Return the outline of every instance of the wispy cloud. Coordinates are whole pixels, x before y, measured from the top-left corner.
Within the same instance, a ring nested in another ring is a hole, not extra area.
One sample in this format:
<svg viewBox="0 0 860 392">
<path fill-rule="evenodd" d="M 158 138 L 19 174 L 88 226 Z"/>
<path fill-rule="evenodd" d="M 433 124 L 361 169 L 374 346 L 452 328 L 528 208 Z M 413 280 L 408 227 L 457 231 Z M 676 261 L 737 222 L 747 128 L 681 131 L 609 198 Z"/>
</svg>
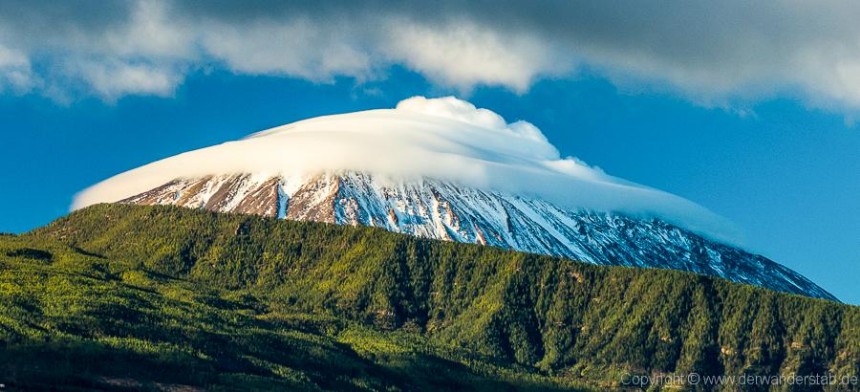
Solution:
<svg viewBox="0 0 860 392">
<path fill-rule="evenodd" d="M 0 92 L 8 90 L 14 92 L 25 92 L 31 89 L 34 83 L 32 71 L 28 57 L 22 53 L 12 50 L 0 45 Z"/>
<path fill-rule="evenodd" d="M 129 94 L 170 95 L 188 72 L 201 67 L 221 67 L 240 74 L 280 75 L 325 82 L 342 75 L 362 80 L 384 78 L 388 67 L 400 64 L 422 74 L 438 85 L 464 91 L 480 85 L 501 86 L 523 93 L 539 78 L 572 75 L 585 65 L 620 85 L 664 89 L 705 104 L 755 100 L 783 95 L 801 98 L 810 105 L 845 111 L 860 109 L 860 26 L 854 19 L 860 12 L 860 3 L 849 1 L 793 1 L 753 2 L 736 0 L 668 3 L 654 0 L 597 2 L 521 1 L 332 1 L 205 1 L 53 2 L 6 0 L 0 6 L 0 89 L 18 92 L 94 94 L 110 101 Z"/>
</svg>

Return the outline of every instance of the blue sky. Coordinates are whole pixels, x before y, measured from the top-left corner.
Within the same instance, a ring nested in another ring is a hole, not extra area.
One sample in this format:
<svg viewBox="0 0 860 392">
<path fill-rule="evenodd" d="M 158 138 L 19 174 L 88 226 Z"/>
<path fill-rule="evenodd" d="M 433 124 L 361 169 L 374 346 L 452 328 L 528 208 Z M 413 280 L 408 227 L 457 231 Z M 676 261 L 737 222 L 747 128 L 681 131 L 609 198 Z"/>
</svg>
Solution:
<svg viewBox="0 0 860 392">
<path fill-rule="evenodd" d="M 439 2 L 333 1 L 322 7 L 315 2 L 189 2 L 181 1 L 65 2 L 9 0 L 0 4 L 0 124 L 4 189 L 0 194 L 0 231 L 23 232 L 66 214 L 74 193 L 112 175 L 180 152 L 238 138 L 259 130 L 309 117 L 373 108 L 390 108 L 406 97 L 455 95 L 500 114 L 510 121 L 521 119 L 534 123 L 561 152 L 603 169 L 607 173 L 683 196 L 733 220 L 744 232 L 746 247 L 797 270 L 848 303 L 860 304 L 860 251 L 860 126 L 854 124 L 860 109 L 860 26 L 852 17 L 860 12 L 860 2 L 689 2 L 667 13 L 661 1 L 580 3 L 496 1 L 491 4 L 444 0 Z"/>
</svg>

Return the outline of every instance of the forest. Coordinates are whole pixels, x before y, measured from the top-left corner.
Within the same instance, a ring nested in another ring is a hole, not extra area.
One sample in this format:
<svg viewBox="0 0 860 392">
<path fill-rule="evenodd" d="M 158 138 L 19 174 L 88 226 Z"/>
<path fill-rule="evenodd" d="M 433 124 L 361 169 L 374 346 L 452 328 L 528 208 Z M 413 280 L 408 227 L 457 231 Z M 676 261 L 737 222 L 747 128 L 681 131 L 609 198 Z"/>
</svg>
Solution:
<svg viewBox="0 0 860 392">
<path fill-rule="evenodd" d="M 217 213 L 174 207 L 151 207 L 105 204 L 82 209 L 30 233 L 0 236 L 0 382 L 9 388 L 153 390 L 185 389 L 216 390 L 288 389 L 299 390 L 603 390 L 607 389 L 736 390 L 736 385 L 649 384 L 628 385 L 632 376 L 665 381 L 659 376 L 718 375 L 777 376 L 832 375 L 836 380 L 860 375 L 860 308 L 677 271 L 601 266 L 484 246 L 422 239 L 375 229 Z M 743 390 L 855 390 L 854 385 L 754 385 Z"/>
</svg>

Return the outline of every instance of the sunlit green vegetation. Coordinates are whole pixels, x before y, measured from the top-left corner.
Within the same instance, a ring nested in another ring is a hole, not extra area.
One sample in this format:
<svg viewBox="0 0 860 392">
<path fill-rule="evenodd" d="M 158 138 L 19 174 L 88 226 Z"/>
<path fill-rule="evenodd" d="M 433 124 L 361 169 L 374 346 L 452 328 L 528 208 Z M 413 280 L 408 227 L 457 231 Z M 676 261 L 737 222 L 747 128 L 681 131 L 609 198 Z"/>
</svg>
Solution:
<svg viewBox="0 0 860 392">
<path fill-rule="evenodd" d="M 73 214 L 35 232 L 19 236 L 0 236 L 0 382 L 25 388 L 49 385 L 151 389 L 185 385 L 213 389 L 295 389 L 380 390 L 616 388 L 626 374 L 815 374 L 829 371 L 838 376 L 860 374 L 860 309 L 829 301 L 785 294 L 676 271 L 604 267 L 480 246 L 427 240 L 370 229 L 212 213 L 169 207 L 98 205 Z"/>
</svg>

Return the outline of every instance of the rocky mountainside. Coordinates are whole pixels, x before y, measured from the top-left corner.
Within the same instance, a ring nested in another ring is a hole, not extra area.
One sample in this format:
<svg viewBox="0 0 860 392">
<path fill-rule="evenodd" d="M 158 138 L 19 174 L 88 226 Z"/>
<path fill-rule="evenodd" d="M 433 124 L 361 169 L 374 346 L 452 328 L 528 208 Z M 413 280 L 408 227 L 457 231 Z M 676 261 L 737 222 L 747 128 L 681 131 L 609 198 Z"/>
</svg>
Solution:
<svg viewBox="0 0 860 392">
<path fill-rule="evenodd" d="M 293 177 L 240 174 L 177 179 L 150 190 L 125 199 L 121 203 L 145 205 L 174 205 L 223 212 L 251 214 L 295 220 L 369 226 L 426 238 L 482 244 L 528 252 L 559 256 L 601 265 L 617 265 L 673 269 L 720 277 L 785 292 L 830 299 L 836 298 L 799 274 L 769 259 L 707 238 L 659 219 L 635 217 L 618 213 L 566 209 L 543 200 L 457 185 L 451 182 L 427 179 L 395 181 L 387 177 L 352 171 Z"/>
</svg>

